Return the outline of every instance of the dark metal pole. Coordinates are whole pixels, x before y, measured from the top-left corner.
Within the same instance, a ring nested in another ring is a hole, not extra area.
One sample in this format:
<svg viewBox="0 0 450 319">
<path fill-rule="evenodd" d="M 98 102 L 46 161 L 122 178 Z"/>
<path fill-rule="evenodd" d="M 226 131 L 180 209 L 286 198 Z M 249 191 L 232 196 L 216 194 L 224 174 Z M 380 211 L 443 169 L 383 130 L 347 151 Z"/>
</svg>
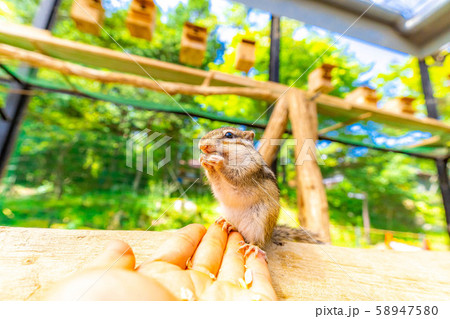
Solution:
<svg viewBox="0 0 450 319">
<path fill-rule="evenodd" d="M 0 177 L 2 176 L 5 170 L 16 140 L 20 125 L 28 105 L 30 99 L 29 95 L 11 93 L 7 96 L 4 111 L 5 118 L 0 120 Z M 34 19 L 33 26 L 38 28 L 50 30 L 54 24 L 58 7 L 59 7 L 61 0 L 42 0 L 40 4 Z M 35 75 L 36 69 L 23 66 L 18 71 L 19 74 L 27 76 Z M 13 83 L 10 87 L 15 90 L 25 90 L 29 89 L 29 85 L 22 83 Z"/>
<path fill-rule="evenodd" d="M 269 81 L 279 82 L 279 64 L 280 42 L 280 17 L 272 15 L 271 20 L 271 34 L 270 51 L 269 74 Z"/>
<path fill-rule="evenodd" d="M 447 166 L 448 160 L 446 159 L 437 159 L 436 162 L 437 169 L 438 173 L 439 183 L 443 199 L 444 208 L 446 217 L 447 227 L 447 231 L 450 237 L 450 193 L 449 180 Z"/>
<path fill-rule="evenodd" d="M 448 159 L 436 159 L 435 161 L 437 169 L 439 184 L 443 200 L 443 203 L 446 217 L 447 227 L 447 231 L 450 237 L 450 190 L 447 166 Z M 437 104 L 433 94 L 433 90 L 427 66 L 424 59 L 419 59 L 419 63 L 422 85 L 424 95 L 427 109 L 428 117 L 438 119 Z"/>
<path fill-rule="evenodd" d="M 437 106 L 436 100 L 434 97 L 432 85 L 429 74 L 428 67 L 424 59 L 419 59 L 419 65 L 421 77 L 422 87 L 425 99 L 428 117 L 438 119 Z"/>
<path fill-rule="evenodd" d="M 271 36 L 270 49 L 269 72 L 269 81 L 279 82 L 279 64 L 280 42 L 280 16 L 271 15 Z M 277 175 L 277 165 L 278 159 L 276 156 L 271 166 L 272 171 Z M 268 118 L 270 119 L 271 111 L 270 109 L 267 113 Z"/>
</svg>

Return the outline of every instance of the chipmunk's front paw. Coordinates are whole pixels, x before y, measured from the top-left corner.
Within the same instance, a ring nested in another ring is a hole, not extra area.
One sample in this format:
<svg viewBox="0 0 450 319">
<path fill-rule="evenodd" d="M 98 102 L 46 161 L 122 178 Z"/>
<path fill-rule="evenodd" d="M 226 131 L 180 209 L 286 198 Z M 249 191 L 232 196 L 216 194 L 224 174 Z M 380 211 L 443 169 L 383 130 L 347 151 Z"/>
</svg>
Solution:
<svg viewBox="0 0 450 319">
<path fill-rule="evenodd" d="M 208 164 L 209 162 L 212 166 L 219 167 L 223 166 L 224 162 L 224 158 L 222 156 L 213 154 L 207 157 Z"/>
<path fill-rule="evenodd" d="M 222 156 L 213 154 L 212 155 L 208 155 L 202 154 L 200 158 L 200 161 L 201 165 L 207 169 L 219 168 L 223 166 L 224 162 L 224 158 Z"/>
<path fill-rule="evenodd" d="M 227 231 L 225 232 L 229 233 L 232 231 L 237 231 L 237 229 L 223 217 L 222 216 L 217 219 L 216 219 L 215 223 L 219 225 L 220 226 L 222 226 L 222 230 Z"/>
<path fill-rule="evenodd" d="M 262 249 L 255 245 L 251 244 L 246 244 L 245 242 L 241 241 L 240 243 L 241 245 L 238 250 L 239 251 L 243 250 L 244 254 L 244 257 L 247 258 L 254 254 L 255 258 L 259 255 L 260 255 L 264 258 L 267 263 L 268 261 L 265 251 L 262 250 Z"/>
</svg>

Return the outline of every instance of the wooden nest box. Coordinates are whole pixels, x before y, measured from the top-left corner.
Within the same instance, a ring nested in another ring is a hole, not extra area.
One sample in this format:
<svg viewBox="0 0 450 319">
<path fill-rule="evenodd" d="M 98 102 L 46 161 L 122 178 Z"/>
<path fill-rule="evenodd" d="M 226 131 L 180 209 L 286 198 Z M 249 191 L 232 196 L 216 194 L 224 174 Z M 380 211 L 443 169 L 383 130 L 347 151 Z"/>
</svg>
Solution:
<svg viewBox="0 0 450 319">
<path fill-rule="evenodd" d="M 358 88 L 349 93 L 345 98 L 346 101 L 359 105 L 367 106 L 376 108 L 377 106 L 378 98 L 375 90 L 368 87 L 358 87 Z"/>
<path fill-rule="evenodd" d="M 81 31 L 95 35 L 99 35 L 104 18 L 104 10 L 101 3 L 101 0 L 77 0 L 73 1 L 70 14 L 75 23 L 77 28 Z"/>
<path fill-rule="evenodd" d="M 207 29 L 203 27 L 187 22 L 184 25 L 182 35 L 180 52 L 179 61 L 184 64 L 188 64 L 194 66 L 201 66 L 205 55 L 207 42 Z"/>
<path fill-rule="evenodd" d="M 332 77 L 331 72 L 335 66 L 330 64 L 322 64 L 320 67 L 314 70 L 309 74 L 308 79 L 308 91 L 315 93 L 322 93 L 326 94 L 333 90 L 333 87 L 331 83 Z"/>
<path fill-rule="evenodd" d="M 415 99 L 411 97 L 399 97 L 392 100 L 388 101 L 387 101 L 383 108 L 384 109 L 397 113 L 404 114 L 409 114 L 413 115 L 414 114 L 414 110 L 412 106 L 412 103 Z"/>
<path fill-rule="evenodd" d="M 131 35 L 135 37 L 145 39 L 151 41 L 155 25 L 156 7 L 153 0 L 133 0 L 130 6 L 127 17 L 126 22 L 127 27 Z"/>
<path fill-rule="evenodd" d="M 240 43 L 238 44 L 236 52 L 235 64 L 234 67 L 238 70 L 248 73 L 250 69 L 254 66 L 256 58 L 255 56 L 256 50 L 256 42 L 251 40 L 246 39 L 242 39 Z"/>
</svg>

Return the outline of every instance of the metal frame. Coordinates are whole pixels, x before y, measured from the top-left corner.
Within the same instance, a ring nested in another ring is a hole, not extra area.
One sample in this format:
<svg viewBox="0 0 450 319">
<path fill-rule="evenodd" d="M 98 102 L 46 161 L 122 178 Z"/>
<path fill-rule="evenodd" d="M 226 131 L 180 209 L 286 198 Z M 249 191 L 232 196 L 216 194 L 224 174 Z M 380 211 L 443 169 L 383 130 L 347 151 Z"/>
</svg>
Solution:
<svg viewBox="0 0 450 319">
<path fill-rule="evenodd" d="M 435 163 L 437 168 L 437 172 L 439 181 L 440 190 L 442 195 L 444 208 L 446 217 L 447 227 L 447 231 L 450 237 L 450 189 L 447 165 L 448 161 L 448 158 L 444 159 L 435 159 Z M 428 67 L 424 59 L 419 59 L 419 63 L 423 93 L 424 93 L 428 117 L 438 119 L 437 105 L 436 100 L 434 97 L 432 85 L 429 74 Z"/>
<path fill-rule="evenodd" d="M 281 33 L 280 24 L 280 17 L 272 14 L 271 19 L 270 49 L 269 72 L 269 81 L 275 82 L 279 83 L 279 67 L 280 43 Z M 275 157 L 274 161 L 272 162 L 271 167 L 272 171 L 277 175 L 278 161 L 278 157 Z M 271 108 L 266 114 L 268 119 L 270 118 L 273 108 Z"/>
<path fill-rule="evenodd" d="M 368 9 L 371 3 L 367 1 L 355 0 L 276 0 L 237 0 L 247 6 L 261 9 L 280 16 L 284 16 L 316 26 L 354 38 L 398 51 L 403 52 L 422 58 L 435 53 L 442 46 L 450 41 L 450 1 L 436 0 L 433 5 L 429 5 L 432 9 L 425 8 L 422 13 L 409 19 L 405 19 L 401 15 L 375 4 Z"/>
<path fill-rule="evenodd" d="M 30 100 L 30 96 L 25 94 L 12 93 L 7 96 L 4 110 L 2 110 L 2 118 L 0 121 L 0 178 L 5 170 L 12 151 L 13 150 L 20 126 Z M 61 0 L 42 0 L 34 19 L 32 26 L 47 30 L 51 29 L 55 22 L 56 18 L 57 10 L 60 4 Z M 30 85 L 19 80 L 2 67 L 10 76 L 12 76 L 15 82 L 11 84 L 11 89 L 19 91 L 30 89 Z M 18 72 L 22 75 L 31 76 L 37 71 L 35 69 L 28 67 L 21 67 Z"/>
</svg>

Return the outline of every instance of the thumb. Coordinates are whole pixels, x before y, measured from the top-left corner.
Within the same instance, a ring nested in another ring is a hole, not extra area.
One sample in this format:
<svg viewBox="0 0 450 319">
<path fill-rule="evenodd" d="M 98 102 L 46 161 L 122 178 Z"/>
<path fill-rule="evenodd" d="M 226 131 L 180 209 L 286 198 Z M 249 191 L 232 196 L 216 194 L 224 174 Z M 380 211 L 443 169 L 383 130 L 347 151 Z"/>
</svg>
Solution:
<svg viewBox="0 0 450 319">
<path fill-rule="evenodd" d="M 123 269 L 134 270 L 135 266 L 135 256 L 130 246 L 126 243 L 120 240 L 113 240 L 108 242 L 106 246 L 104 251 L 90 263 L 86 267 L 87 269 L 96 268 L 102 268 L 106 269 L 111 268 L 119 268 Z"/>
</svg>

